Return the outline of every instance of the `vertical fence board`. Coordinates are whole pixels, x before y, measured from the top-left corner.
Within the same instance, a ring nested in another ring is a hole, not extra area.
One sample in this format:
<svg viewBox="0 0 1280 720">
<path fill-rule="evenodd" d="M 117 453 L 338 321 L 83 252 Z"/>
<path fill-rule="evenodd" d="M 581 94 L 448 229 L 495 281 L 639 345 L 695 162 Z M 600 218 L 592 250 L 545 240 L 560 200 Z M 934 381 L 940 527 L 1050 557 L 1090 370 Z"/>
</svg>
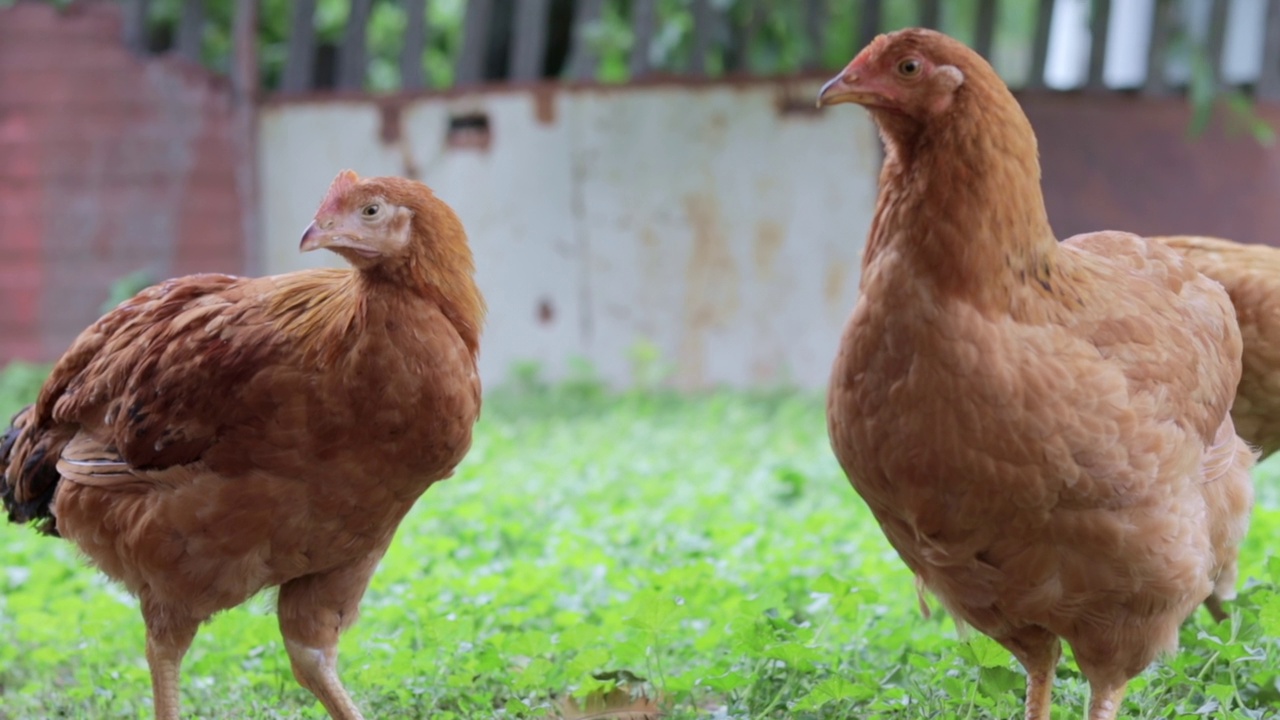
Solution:
<svg viewBox="0 0 1280 720">
<path fill-rule="evenodd" d="M 509 77 L 513 80 L 524 81 L 535 80 L 541 77 L 546 53 L 549 1 L 545 0 L 518 0 L 514 4 L 515 21 L 512 27 L 512 49 L 509 62 Z"/>
<path fill-rule="evenodd" d="M 858 28 L 860 48 L 864 47 L 872 41 L 879 32 L 882 14 L 882 4 L 880 0 L 864 0 Z"/>
<path fill-rule="evenodd" d="M 424 65 L 424 53 L 429 33 L 427 21 L 427 8 L 430 0 L 406 0 L 406 26 L 400 60 L 401 89 L 413 91 L 427 87 L 427 80 Z"/>
<path fill-rule="evenodd" d="M 650 54 L 652 37 L 656 28 L 656 0 L 633 0 L 631 18 L 633 33 L 633 44 L 630 51 L 629 60 L 629 77 L 638 78 L 648 74 L 651 68 Z"/>
<path fill-rule="evenodd" d="M 183 3 L 179 19 L 176 37 L 175 50 L 182 56 L 194 62 L 200 62 L 202 57 L 204 17 L 204 0 L 187 0 Z"/>
<path fill-rule="evenodd" d="M 342 44 L 339 51 L 338 62 L 337 87 L 341 89 L 363 90 L 367 67 L 366 41 L 368 20 L 372 7 L 372 0 L 352 0 L 348 19 L 343 34 Z"/>
<path fill-rule="evenodd" d="M 314 19 L 316 0 L 292 0 L 285 64 L 281 79 L 281 92 L 302 92 L 310 89 L 313 83 L 315 58 L 315 38 Z"/>
<path fill-rule="evenodd" d="M 230 82 L 234 98 L 243 108 L 251 109 L 250 105 L 257 97 L 259 89 L 258 25 L 258 0 L 235 0 L 232 24 L 232 62 L 230 66 Z"/>
<path fill-rule="evenodd" d="M 1257 94 L 1260 98 L 1271 101 L 1280 99 L 1280 3 L 1273 0 L 1268 3 L 1264 41 L 1263 61 L 1257 86 Z"/>
<path fill-rule="evenodd" d="M 918 22 L 920 26 L 933 29 L 938 29 L 940 17 L 938 0 L 922 0 L 919 9 L 920 9 Z"/>
<path fill-rule="evenodd" d="M 1026 83 L 1028 88 L 1035 89 L 1043 89 L 1045 85 L 1044 77 L 1049 40 L 1051 29 L 1054 0 L 1039 0 L 1031 56 L 1031 64 Z"/>
<path fill-rule="evenodd" d="M 974 49 L 990 62 L 991 57 L 997 14 L 996 0 L 977 0 L 977 10 Z"/>
<path fill-rule="evenodd" d="M 1089 62 L 1087 86 L 1094 89 L 1101 89 L 1105 88 L 1103 77 L 1106 57 L 1107 39 L 1110 21 L 1111 7 L 1111 0 L 1093 0 L 1090 21 L 1090 41 Z"/>
<path fill-rule="evenodd" d="M 716 31 L 719 18 L 719 13 L 711 7 L 710 0 L 693 0 L 693 11 L 694 29 L 693 44 L 688 62 L 688 70 L 692 75 L 705 76 L 709 70 L 708 58 L 713 48 L 713 39 Z"/>
<path fill-rule="evenodd" d="M 455 66 L 454 84 L 459 86 L 479 83 L 483 78 L 484 61 L 492 12 L 492 0 L 468 0 L 464 14 L 461 47 Z"/>
<path fill-rule="evenodd" d="M 1209 29 L 1205 47 L 1206 59 L 1212 69 L 1215 80 L 1220 81 L 1221 75 L 1223 50 L 1225 39 L 1228 12 L 1230 3 L 1221 0 L 1211 3 Z"/>
<path fill-rule="evenodd" d="M 807 48 L 804 60 L 804 68 L 808 70 L 821 69 L 823 61 L 823 52 L 825 45 L 825 30 L 828 13 L 828 8 L 825 0 L 805 0 L 804 7 L 804 25 L 807 42 Z"/>
<path fill-rule="evenodd" d="M 1166 59 L 1173 29 L 1174 15 L 1176 11 L 1174 0 L 1156 0 L 1151 37 L 1148 53 L 1146 77 L 1142 90 L 1146 95 L 1159 95 L 1168 93 L 1170 89 L 1166 75 Z"/>
<path fill-rule="evenodd" d="M 124 0 L 122 31 L 122 39 L 125 45 L 131 50 L 138 53 L 145 52 L 147 48 L 146 27 L 146 20 L 150 5 L 149 0 Z"/>
<path fill-rule="evenodd" d="M 575 11 L 572 46 L 569 63 L 571 79 L 587 80 L 595 78 L 598 58 L 587 37 L 589 27 L 598 21 L 602 14 L 603 0 L 577 0 Z"/>
</svg>

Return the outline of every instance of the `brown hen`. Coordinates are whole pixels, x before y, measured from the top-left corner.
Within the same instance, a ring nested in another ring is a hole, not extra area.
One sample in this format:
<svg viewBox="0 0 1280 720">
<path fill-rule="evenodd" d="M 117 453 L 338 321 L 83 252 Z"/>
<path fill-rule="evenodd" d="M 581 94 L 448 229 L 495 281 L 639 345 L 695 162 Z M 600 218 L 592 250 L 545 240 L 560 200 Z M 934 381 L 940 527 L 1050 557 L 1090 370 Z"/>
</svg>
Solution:
<svg viewBox="0 0 1280 720">
<path fill-rule="evenodd" d="M 844 332 L 829 388 L 829 432 L 838 460 L 903 560 L 960 623 L 971 625 L 1007 647 L 1028 671 L 1026 718 L 1048 719 L 1060 640 L 1068 642 L 1091 688 L 1090 719 L 1109 720 L 1117 714 L 1126 684 L 1161 652 L 1176 649 L 1179 625 L 1202 601 L 1232 596 L 1237 554 L 1251 510 L 1251 451 L 1236 435 L 1228 412 L 1240 372 L 1241 338 L 1227 293 L 1170 249 L 1118 231 L 1080 235 L 1058 244 L 1046 217 L 1033 129 L 1003 82 L 977 53 L 934 31 L 910 29 L 877 38 L 821 90 L 819 104 L 856 102 L 870 109 L 886 147 L 880 192 L 864 257 L 859 299 Z"/>
<path fill-rule="evenodd" d="M 327 248 L 345 257 L 355 269 L 306 271 L 252 279 L 215 275 L 184 276 L 140 292 L 85 330 L 54 368 L 35 404 L 20 412 L 0 443 L 0 490 L 11 521 L 36 521 L 42 530 L 71 540 L 108 576 L 123 583 L 141 601 L 157 718 L 179 717 L 179 666 L 201 622 L 266 588 L 279 585 L 277 617 L 295 676 L 336 719 L 362 717 L 336 674 L 338 636 L 355 621 L 361 598 L 401 519 L 430 484 L 449 476 L 468 450 L 482 398 L 475 360 L 484 309 L 464 231 L 454 212 L 421 183 L 398 178 L 361 179 L 348 170 L 336 178 L 301 242 L 302 251 Z"/>
<path fill-rule="evenodd" d="M 1243 370 L 1231 412 L 1239 435 L 1259 449 L 1265 458 L 1280 449 L 1280 248 L 1265 245 L 1237 243 L 1219 238 L 1191 236 L 1171 236 L 1153 238 L 1173 248 L 1191 260 L 1199 271 L 1222 284 L 1231 297 L 1243 338 Z"/>
</svg>

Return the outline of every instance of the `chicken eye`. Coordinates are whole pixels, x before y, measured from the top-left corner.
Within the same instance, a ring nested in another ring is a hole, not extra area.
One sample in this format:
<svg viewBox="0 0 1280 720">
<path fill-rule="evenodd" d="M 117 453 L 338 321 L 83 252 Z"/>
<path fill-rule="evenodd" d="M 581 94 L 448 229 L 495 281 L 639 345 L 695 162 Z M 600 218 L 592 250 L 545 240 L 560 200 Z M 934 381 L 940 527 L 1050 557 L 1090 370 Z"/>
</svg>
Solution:
<svg viewBox="0 0 1280 720">
<path fill-rule="evenodd" d="M 916 75 L 921 71 L 922 67 L 921 61 L 915 58 L 908 58 L 899 62 L 897 68 L 898 73 L 904 77 L 912 77 Z"/>
<path fill-rule="evenodd" d="M 372 205 L 365 206 L 362 210 L 362 214 L 366 217 L 372 217 L 378 214 L 380 207 L 378 204 L 370 204 Z"/>
</svg>

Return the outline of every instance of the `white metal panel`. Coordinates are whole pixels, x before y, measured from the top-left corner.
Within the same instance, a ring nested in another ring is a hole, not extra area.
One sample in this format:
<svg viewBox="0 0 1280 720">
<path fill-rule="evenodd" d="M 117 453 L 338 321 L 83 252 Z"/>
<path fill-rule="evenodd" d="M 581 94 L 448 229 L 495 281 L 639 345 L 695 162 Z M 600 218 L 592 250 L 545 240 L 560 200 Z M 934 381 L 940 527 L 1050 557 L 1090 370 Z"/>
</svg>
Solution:
<svg viewBox="0 0 1280 720">
<path fill-rule="evenodd" d="M 298 255 L 296 242 L 333 175 L 347 166 L 363 175 L 398 174 L 420 177 L 460 213 L 476 253 L 479 282 L 491 306 L 490 322 L 482 342 L 482 372 L 489 387 L 503 380 L 516 361 L 537 361 L 552 378 L 563 377 L 568 358 L 586 357 L 608 381 L 621 386 L 632 381 L 631 352 L 642 341 L 657 345 L 680 387 L 756 386 L 790 382 L 815 388 L 825 383 L 841 328 L 855 298 L 860 256 L 874 203 L 879 146 L 866 113 L 856 108 L 784 112 L 816 97 L 818 84 L 656 85 L 647 87 L 542 89 L 417 99 L 397 111 L 372 102 L 341 100 L 276 105 L 264 109 L 260 120 L 265 265 L 273 273 L 337 260 Z M 451 147 L 446 139 L 450 116 L 479 112 L 486 114 L 492 137 L 487 147 Z M 398 112 L 398 132 L 383 140 L 387 112 Z"/>
</svg>

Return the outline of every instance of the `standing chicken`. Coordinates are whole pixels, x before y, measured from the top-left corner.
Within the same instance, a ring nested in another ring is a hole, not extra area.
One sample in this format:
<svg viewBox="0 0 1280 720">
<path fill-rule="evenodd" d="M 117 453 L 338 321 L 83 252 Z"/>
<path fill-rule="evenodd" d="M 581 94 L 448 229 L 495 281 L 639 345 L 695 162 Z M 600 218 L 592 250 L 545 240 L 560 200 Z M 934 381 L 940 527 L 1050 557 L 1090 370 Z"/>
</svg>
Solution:
<svg viewBox="0 0 1280 720">
<path fill-rule="evenodd" d="M 38 521 L 40 530 L 72 540 L 99 568 L 139 597 L 146 628 L 156 716 L 162 720 L 179 718 L 179 666 L 201 622 L 266 588 L 279 585 L 278 620 L 295 676 L 335 718 L 361 718 L 335 671 L 338 635 L 353 623 L 369 580 L 405 513 L 432 483 L 449 476 L 468 450 L 481 401 L 475 362 L 484 309 L 463 227 L 451 209 L 420 183 L 398 178 L 361 179 L 348 170 L 336 178 L 300 244 L 303 251 L 327 248 L 347 259 L 355 269 L 306 271 L 253 279 L 216 275 L 187 276 L 144 290 L 86 329 L 56 365 L 34 404 L 19 413 L 0 443 L 0 492 L 13 522 Z"/>
<path fill-rule="evenodd" d="M 1251 510 L 1250 451 L 1236 435 L 1228 412 L 1240 372 L 1241 339 L 1227 294 L 1174 252 L 1130 234 L 1108 232 L 1077 236 L 1059 245 L 1046 219 L 1033 129 L 1002 81 L 979 55 L 940 33 L 913 28 L 877 38 L 820 91 L 819 104 L 854 102 L 869 108 L 886 146 L 879 197 L 864 257 L 860 297 L 844 333 L 828 393 L 829 432 L 838 460 L 903 560 L 959 621 L 971 625 L 1007 647 L 1028 671 L 1026 718 L 1047 719 L 1061 639 L 1069 643 L 1091 688 L 1090 719 L 1116 718 L 1126 684 L 1161 652 L 1176 649 L 1179 625 L 1202 601 L 1232 596 L 1237 554 Z"/>
<path fill-rule="evenodd" d="M 1243 370 L 1231 412 L 1240 436 L 1260 449 L 1264 458 L 1280 449 L 1280 248 L 1265 245 L 1243 244 L 1217 238 L 1190 236 L 1153 237 L 1190 259 L 1199 271 L 1222 284 L 1230 296 L 1236 312 L 1243 339 Z"/>
</svg>

